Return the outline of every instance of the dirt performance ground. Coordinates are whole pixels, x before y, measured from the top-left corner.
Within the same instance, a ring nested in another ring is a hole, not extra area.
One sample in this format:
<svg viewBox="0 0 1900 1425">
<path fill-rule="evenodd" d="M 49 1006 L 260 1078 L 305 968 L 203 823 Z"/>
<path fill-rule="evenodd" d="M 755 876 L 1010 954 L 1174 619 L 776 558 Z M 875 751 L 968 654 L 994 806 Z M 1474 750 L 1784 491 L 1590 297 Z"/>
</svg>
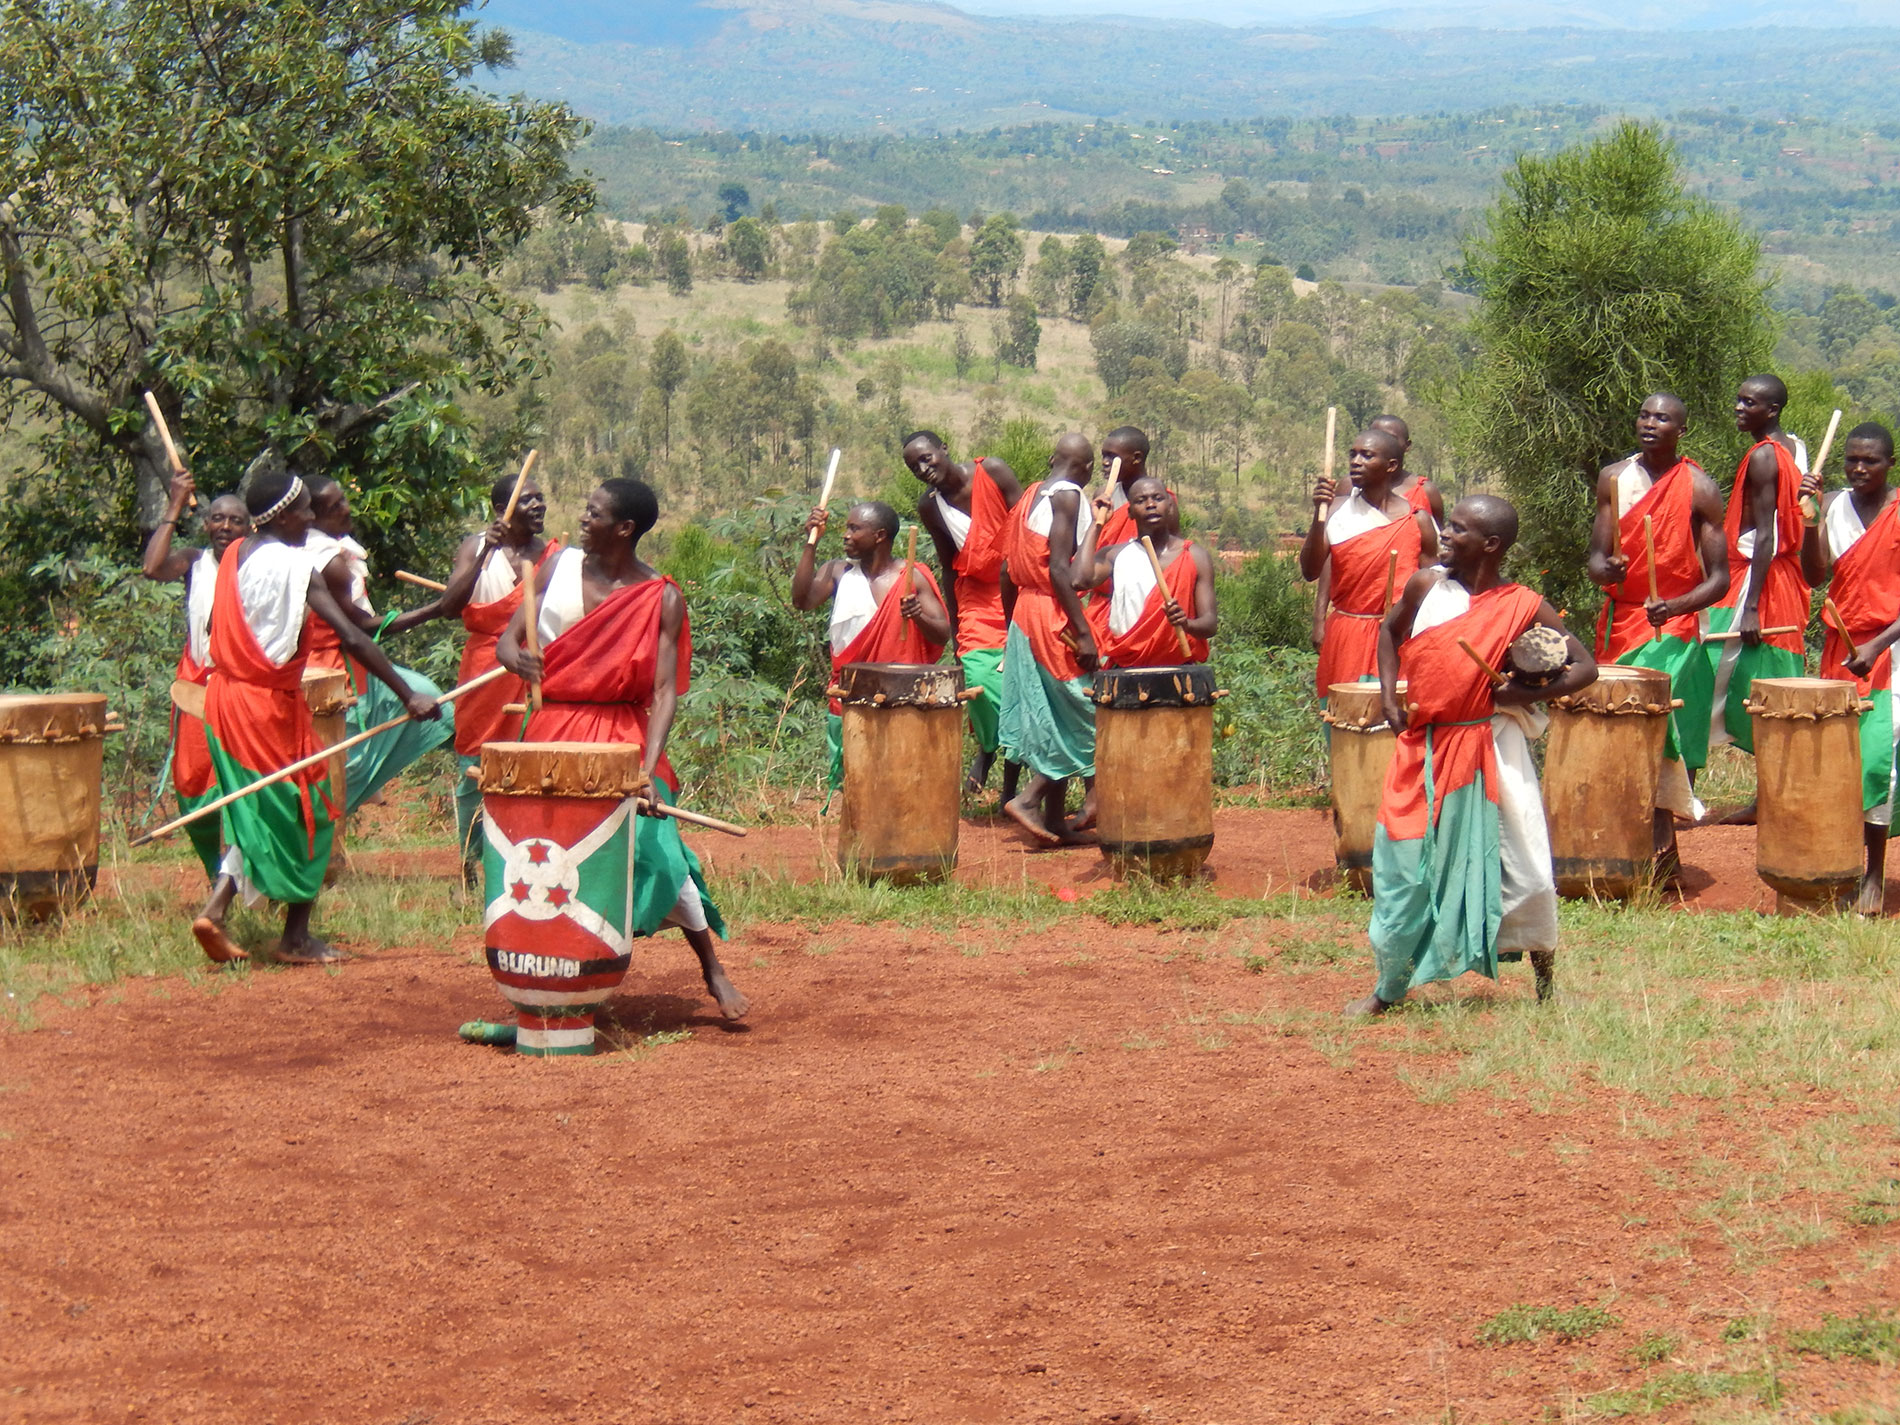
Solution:
<svg viewBox="0 0 1900 1425">
<path fill-rule="evenodd" d="M 1795 1249 L 1745 1273 L 1658 1177 L 1685 1169 L 1675 1146 L 1622 1132 L 1609 1098 L 1557 1115 L 1483 1095 L 1431 1106 L 1401 1084 L 1373 1026 L 1346 1055 L 1249 1020 L 1266 1006 L 1330 1011 L 1367 985 L 1363 965 L 1250 974 L 1214 933 L 1127 932 L 1082 918 L 1028 940 L 1001 925 L 929 931 L 751 926 L 731 962 L 756 1007 L 745 1029 L 718 1023 L 676 935 L 649 944 L 610 1011 L 617 1042 L 685 1038 L 585 1060 L 534 1061 L 458 1042 L 457 1023 L 501 1008 L 468 927 L 443 945 L 362 955 L 337 969 L 122 984 L 1 1040 L 0 1419 L 42 1421 L 445 1422 L 594 1421 L 1498 1421 L 1566 1417 L 1580 1396 L 1641 1378 L 1630 1349 L 1649 1332 L 1674 1335 L 1688 1360 L 1715 1350 L 1729 1321 L 1763 1312 L 1802 1325 L 1878 1303 L 1825 1285 L 1848 1245 Z M 1623 1324 L 1585 1344 L 1477 1345 L 1479 1324 L 1516 1302 L 1611 1305 Z M 1789 1417 L 1893 1396 L 1892 1372 L 1804 1359 L 1783 1368 Z M 1491 1012 L 1537 1014 L 1519 966 Z M 1789 1105 L 1764 1130 L 1819 1110 Z"/>
</svg>

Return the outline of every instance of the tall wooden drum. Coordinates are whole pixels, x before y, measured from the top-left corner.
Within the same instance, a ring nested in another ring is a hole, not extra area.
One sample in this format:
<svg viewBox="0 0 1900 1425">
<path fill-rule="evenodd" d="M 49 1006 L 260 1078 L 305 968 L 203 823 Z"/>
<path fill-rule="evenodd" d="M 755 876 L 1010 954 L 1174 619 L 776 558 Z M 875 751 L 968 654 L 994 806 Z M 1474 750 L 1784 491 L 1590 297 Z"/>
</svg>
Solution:
<svg viewBox="0 0 1900 1425">
<path fill-rule="evenodd" d="M 1777 892 L 1777 909 L 1783 913 L 1839 909 L 1853 900 L 1864 866 L 1860 757 L 1858 719 L 1862 708 L 1855 685 L 1846 681 L 1799 677 L 1755 680 L 1748 705 L 1754 732 L 1757 774 L 1757 874 Z"/>
<path fill-rule="evenodd" d="M 1602 664 L 1596 683 L 1552 703 L 1543 782 L 1556 890 L 1564 897 L 1627 897 L 1654 876 L 1654 805 L 1672 700 L 1667 671 Z"/>
<path fill-rule="evenodd" d="M 634 916 L 635 792 L 642 782 L 640 744 L 552 743 L 485 743 L 478 771 L 483 798 L 484 930 L 487 962 L 501 993 L 517 1010 L 517 1053 L 538 1056 L 590 1054 L 594 1045 L 594 1012 L 622 981 L 629 966 Z"/>
<path fill-rule="evenodd" d="M 960 665 L 857 663 L 842 667 L 836 680 L 842 712 L 843 796 L 838 856 L 849 874 L 902 885 L 941 881 L 955 868 L 958 850 L 964 679 Z"/>
<path fill-rule="evenodd" d="M 101 816 L 103 738 L 106 728 L 106 696 L 90 694 L 0 695 L 0 888 L 5 894 L 4 913 L 44 918 L 85 898 L 96 882 Z"/>
<path fill-rule="evenodd" d="M 1323 719 L 1330 725 L 1329 753 L 1336 864 L 1343 879 L 1362 893 L 1370 893 L 1373 840 L 1386 775 L 1396 744 L 1396 736 L 1384 716 L 1379 683 L 1352 682 L 1330 685 Z M 1407 686 L 1401 681 L 1396 688 L 1402 699 Z"/>
<path fill-rule="evenodd" d="M 1137 871 L 1159 879 L 1189 878 L 1199 873 L 1214 843 L 1212 795 L 1213 673 L 1207 666 L 1195 664 L 1172 667 L 1105 669 L 1094 674 L 1093 697 L 1097 707 L 1095 794 L 1100 845 L 1118 878 Z"/>
</svg>

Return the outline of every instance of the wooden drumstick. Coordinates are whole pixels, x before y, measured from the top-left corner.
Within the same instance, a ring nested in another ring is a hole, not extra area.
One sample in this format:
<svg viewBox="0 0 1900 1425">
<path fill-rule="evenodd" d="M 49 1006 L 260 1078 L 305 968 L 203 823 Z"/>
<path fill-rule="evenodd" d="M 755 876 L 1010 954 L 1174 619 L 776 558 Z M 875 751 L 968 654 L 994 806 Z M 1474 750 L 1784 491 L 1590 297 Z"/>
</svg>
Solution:
<svg viewBox="0 0 1900 1425">
<path fill-rule="evenodd" d="M 1399 552 L 1395 549 L 1389 552 L 1387 574 L 1385 584 L 1382 611 L 1389 611 L 1394 599 L 1397 564 L 1399 560 Z"/>
<path fill-rule="evenodd" d="M 1833 620 L 1836 631 L 1843 641 L 1850 659 L 1858 657 L 1857 645 L 1849 632 L 1844 618 L 1835 602 L 1830 596 L 1824 599 L 1824 610 Z"/>
<path fill-rule="evenodd" d="M 134 839 L 129 845 L 143 846 L 163 837 L 234 802 L 340 754 L 409 720 L 411 715 L 406 712 L 351 736 L 314 754 L 298 760 L 240 789 L 202 805 L 189 813 Z M 433 699 L 436 706 L 444 706 L 468 693 L 505 675 L 508 670 L 498 666 Z"/>
<path fill-rule="evenodd" d="M 1140 543 L 1149 561 L 1164 608 L 1171 600 L 1168 593 L 1163 568 L 1150 536 L 1143 534 L 1140 538 Z M 1191 656 L 1191 643 L 1185 629 L 1172 625 L 1183 657 Z"/>
<path fill-rule="evenodd" d="M 1323 450 L 1322 461 L 1323 478 L 1329 482 L 1333 479 L 1335 462 L 1336 424 L 1337 408 L 1330 405 L 1327 410 L 1325 442 Z"/>
<path fill-rule="evenodd" d="M 1791 625 L 1759 629 L 1759 636 L 1764 639 L 1773 636 L 1796 634 L 1802 631 L 1800 627 Z M 1740 639 L 1740 633 L 1734 630 L 1707 633 L 1700 638 L 1702 642 L 1720 642 Z"/>
<path fill-rule="evenodd" d="M 1475 649 L 1467 639 L 1459 638 L 1458 643 L 1461 648 L 1488 677 L 1495 686 L 1500 686 L 1508 681 L 1505 676 L 1492 667 Z"/>
<path fill-rule="evenodd" d="M 908 532 L 908 539 L 903 594 L 908 597 L 914 592 L 914 578 L 917 535 L 917 526 L 913 523 Z"/>
<path fill-rule="evenodd" d="M 650 812 L 672 817 L 691 824 L 722 832 L 729 835 L 743 838 L 748 834 L 746 828 L 708 815 L 677 808 L 657 799 L 635 798 L 636 806 L 643 812 Z"/>
<path fill-rule="evenodd" d="M 400 569 L 395 572 L 394 577 L 399 581 L 430 590 L 440 592 L 446 591 L 447 585 L 443 583 Z"/>
<path fill-rule="evenodd" d="M 1816 459 L 1810 468 L 1818 481 L 1825 483 L 1825 467 L 1843 412 L 1837 408 L 1832 414 Z M 1820 519 L 1820 504 L 1814 496 L 1803 496 L 1799 503 L 1804 518 L 1810 526 Z"/>
<path fill-rule="evenodd" d="M 506 507 L 501 518 L 501 523 L 505 526 L 511 521 L 514 515 L 526 480 L 538 456 L 538 450 L 531 449 L 525 458 L 512 490 Z"/>
<path fill-rule="evenodd" d="M 1645 542 L 1648 565 L 1648 585 L 1649 599 L 1654 602 L 1659 598 L 1653 525 L 1653 516 L 1645 514 L 1643 522 Z M 1659 640 L 1661 636 L 1661 626 L 1652 625 L 1651 641 Z"/>
<path fill-rule="evenodd" d="M 523 580 L 523 607 L 525 615 L 524 642 L 527 651 L 538 658 L 542 652 L 539 637 L 535 586 L 537 570 L 529 568 Z M 530 706 L 537 711 L 543 706 L 540 680 L 536 679 L 530 683 Z"/>
<path fill-rule="evenodd" d="M 186 468 L 178 452 L 159 404 L 152 392 L 148 390 L 144 394 L 144 401 L 159 436 L 174 475 L 186 472 Z M 198 502 L 195 492 L 188 497 L 188 506 L 195 509 Z"/>
<path fill-rule="evenodd" d="M 832 493 L 841 457 L 841 449 L 834 448 L 830 456 L 828 468 L 821 490 L 818 507 L 822 509 L 827 506 Z M 814 527 L 808 533 L 807 546 L 816 546 L 820 532 Z"/>
</svg>

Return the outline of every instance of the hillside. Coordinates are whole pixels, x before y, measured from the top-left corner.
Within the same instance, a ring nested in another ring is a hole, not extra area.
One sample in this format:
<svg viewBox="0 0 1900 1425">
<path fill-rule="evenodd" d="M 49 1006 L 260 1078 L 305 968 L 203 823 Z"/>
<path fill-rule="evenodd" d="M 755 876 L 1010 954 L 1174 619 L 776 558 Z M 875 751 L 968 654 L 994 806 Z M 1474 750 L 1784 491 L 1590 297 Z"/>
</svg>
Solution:
<svg viewBox="0 0 1900 1425">
<path fill-rule="evenodd" d="M 519 67 L 489 80 L 493 87 L 563 99 L 599 122 L 730 130 L 891 132 L 1018 123 L 1041 116 L 1141 120 L 1237 117 L 1265 112 L 1296 116 L 1460 112 L 1511 103 L 1597 103 L 1648 113 L 1745 103 L 1751 115 L 1900 121 L 1900 52 L 1891 29 L 1738 29 L 1674 33 L 1582 28 L 1494 31 L 1469 28 L 1243 27 L 1119 17 L 1082 20 L 982 16 L 909 0 L 709 0 L 673 7 L 579 0 L 556 11 L 524 0 L 491 0 L 484 17 L 516 35 Z"/>
</svg>

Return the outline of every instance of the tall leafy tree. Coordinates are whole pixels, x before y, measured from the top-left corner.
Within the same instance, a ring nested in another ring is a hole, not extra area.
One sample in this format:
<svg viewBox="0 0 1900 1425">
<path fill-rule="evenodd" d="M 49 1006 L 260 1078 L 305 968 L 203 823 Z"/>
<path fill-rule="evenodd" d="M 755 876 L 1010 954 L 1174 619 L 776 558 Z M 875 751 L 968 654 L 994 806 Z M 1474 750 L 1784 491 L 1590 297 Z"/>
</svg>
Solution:
<svg viewBox="0 0 1900 1425">
<path fill-rule="evenodd" d="M 1480 357 L 1461 390 L 1460 415 L 1464 440 L 1501 479 L 1523 518 L 1520 566 L 1558 600 L 1591 599 L 1583 568 L 1598 469 L 1633 448 L 1633 416 L 1646 394 L 1671 389 L 1688 404 L 1692 437 L 1717 475 L 1733 444 L 1729 411 L 1737 381 L 1766 364 L 1774 335 L 1757 240 L 1733 218 L 1686 193 L 1672 147 L 1653 126 L 1628 121 L 1600 140 L 1543 157 L 1525 155 L 1512 168 L 1484 229 L 1466 248 L 1463 272 L 1483 302 L 1474 326 Z"/>
<path fill-rule="evenodd" d="M 140 397 L 155 390 L 208 488 L 228 487 L 261 458 L 349 476 L 371 524 L 410 539 L 449 509 L 477 456 L 454 396 L 467 387 L 500 393 L 537 370 L 541 313 L 500 285 L 499 267 L 547 209 L 571 218 L 590 208 L 592 187 L 571 177 L 566 160 L 584 127 L 563 105 L 499 100 L 472 87 L 475 73 L 509 63 L 508 38 L 461 17 L 462 0 L 205 0 L 0 0 L 0 416 L 42 426 L 38 466 L 10 492 L 12 531 L 34 549 L 125 539 L 157 517 L 168 473 Z"/>
</svg>

